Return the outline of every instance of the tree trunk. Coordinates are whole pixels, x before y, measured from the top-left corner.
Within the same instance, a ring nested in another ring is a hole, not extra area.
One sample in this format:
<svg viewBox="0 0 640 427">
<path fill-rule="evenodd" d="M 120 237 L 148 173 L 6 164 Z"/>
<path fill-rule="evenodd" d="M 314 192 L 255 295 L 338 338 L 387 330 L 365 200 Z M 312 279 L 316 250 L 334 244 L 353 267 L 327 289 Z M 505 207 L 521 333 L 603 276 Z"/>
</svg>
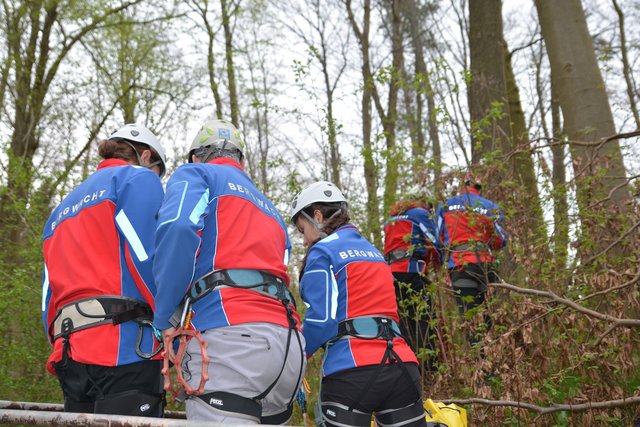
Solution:
<svg viewBox="0 0 640 427">
<path fill-rule="evenodd" d="M 547 239 L 537 184 L 537 180 L 525 117 L 522 107 L 519 92 L 506 42 L 505 43 L 505 77 L 509 108 L 508 108 L 511 125 L 512 149 L 514 153 L 511 159 L 511 169 L 510 173 L 517 181 L 515 186 L 517 190 L 515 195 L 518 199 L 518 205 L 523 207 L 522 213 L 524 230 L 520 230 L 523 241 L 537 246 Z"/>
<path fill-rule="evenodd" d="M 401 83 L 400 78 L 404 62 L 403 53 L 402 21 L 400 0 L 391 0 L 390 11 L 392 19 L 392 69 L 389 81 L 389 87 L 387 109 L 386 115 L 380 109 L 379 112 L 385 134 L 386 146 L 387 153 L 386 158 L 386 168 L 383 207 L 385 213 L 389 212 L 391 206 L 395 203 L 398 184 L 398 179 L 399 163 L 402 157 L 401 152 L 397 149 L 396 142 L 397 107 L 399 91 Z"/>
<path fill-rule="evenodd" d="M 427 118 L 429 138 L 432 148 L 432 158 L 430 163 L 433 169 L 434 189 L 433 187 L 434 194 L 438 194 L 442 187 L 441 179 L 442 169 L 442 164 L 440 143 L 438 129 L 435 112 L 435 103 L 433 90 L 430 82 L 430 78 L 424 56 L 424 42 L 420 31 L 421 27 L 418 21 L 418 9 L 415 0 L 406 0 L 403 2 L 404 8 L 404 15 L 408 20 L 412 46 L 415 57 L 416 80 L 420 83 L 416 95 L 417 123 L 418 127 L 417 132 L 417 140 L 420 152 L 423 156 L 425 143 L 422 130 L 423 96 L 427 99 Z"/>
<path fill-rule="evenodd" d="M 130 0 L 110 9 L 98 10 L 92 20 L 84 26 L 71 30 L 62 26 L 66 21 L 59 16 L 60 11 L 58 2 L 10 2 L 5 6 L 4 15 L 7 33 L 6 43 L 15 82 L 13 90 L 14 108 L 13 126 L 8 157 L 7 185 L 0 195 L 0 242 L 2 246 L 0 253 L 0 263 L 6 262 L 10 265 L 19 265 L 20 261 L 16 247 L 20 246 L 25 229 L 23 222 L 24 213 L 30 204 L 30 193 L 33 186 L 33 158 L 40 144 L 39 129 L 45 106 L 45 100 L 53 80 L 56 76 L 61 63 L 77 43 L 85 39 L 87 35 L 99 28 L 109 18 L 143 0 Z M 52 31 L 61 27 L 54 37 L 54 43 L 51 43 Z M 59 34 L 64 34 L 64 38 L 58 39 Z"/>
<path fill-rule="evenodd" d="M 469 1 L 469 37 L 471 81 L 469 89 L 469 106 L 472 123 L 472 164 L 477 165 L 483 157 L 500 150 L 504 154 L 511 150 L 508 138 L 509 132 L 509 118 L 508 103 L 505 80 L 505 58 L 504 54 L 501 0 Z M 490 185 L 499 182 L 501 173 L 491 173 Z"/>
<path fill-rule="evenodd" d="M 337 140 L 336 120 L 334 116 L 334 93 L 336 85 L 341 75 L 341 71 L 338 75 L 335 83 L 331 83 L 328 61 L 328 54 L 331 48 L 326 45 L 324 27 L 316 27 L 320 40 L 320 50 L 315 53 L 316 57 L 320 63 L 324 82 L 327 105 L 326 114 L 327 135 L 329 151 L 330 175 L 333 183 L 342 188 L 340 172 L 341 163 L 339 147 Z M 321 3 L 318 1 L 314 3 L 313 7 L 320 20 L 320 13 Z"/>
<path fill-rule="evenodd" d="M 231 115 L 231 121 L 237 128 L 239 125 L 239 108 L 235 74 L 233 58 L 233 42 L 232 44 L 233 35 L 231 28 L 230 18 L 233 13 L 230 13 L 229 7 L 227 5 L 227 0 L 220 0 L 222 15 L 222 20 L 225 38 L 225 57 L 226 61 L 229 90 L 229 95 Z"/>
<path fill-rule="evenodd" d="M 558 99 L 563 115 L 565 132 L 569 139 L 582 228 L 583 246 L 580 250 L 582 256 L 596 253 L 605 248 L 619 235 L 624 221 L 622 216 L 629 210 L 630 194 L 621 150 L 617 140 L 601 142 L 602 138 L 612 137 L 616 132 L 608 99 L 580 0 L 567 0 L 560 2 L 553 0 L 536 0 L 535 2 L 550 62 L 552 80 L 557 90 Z M 607 225 L 602 227 L 602 220 L 607 220 Z M 616 249 L 622 250 L 619 244 Z"/>
<path fill-rule="evenodd" d="M 413 182 L 418 184 L 425 168 L 424 149 L 424 135 L 421 118 L 422 114 L 422 101 L 419 92 L 413 90 L 413 85 L 410 84 L 412 79 L 406 69 L 406 67 L 403 63 L 402 76 L 402 81 L 406 83 L 403 86 L 403 102 L 405 111 L 403 116 L 408 128 L 411 146 L 411 166 L 413 174 Z M 415 93 L 416 111 L 414 109 L 414 95 Z"/>
<path fill-rule="evenodd" d="M 562 142 L 558 141 L 551 144 L 552 158 L 552 170 L 553 202 L 554 218 L 553 239 L 554 263 L 556 267 L 556 271 L 562 272 L 567 268 L 567 264 L 569 237 L 569 220 L 568 211 L 565 163 L 565 148 Z M 557 96 L 557 91 L 552 81 L 551 88 L 551 106 L 552 128 L 553 136 L 559 139 L 562 137 L 562 133 L 559 102 Z"/>
<path fill-rule="evenodd" d="M 620 35 L 620 43 L 621 57 L 623 65 L 623 73 L 625 80 L 630 107 L 636 124 L 636 129 L 640 129 L 640 117 L 635 100 L 635 86 L 628 57 L 626 38 L 624 15 L 616 0 L 612 0 L 614 8 L 618 16 L 618 20 Z"/>
<path fill-rule="evenodd" d="M 377 194 L 377 170 L 374 157 L 374 148 L 371 139 L 372 126 L 371 107 L 373 92 L 373 84 L 370 69 L 369 46 L 369 39 L 371 4 L 371 0 L 364 0 L 364 14 L 362 31 L 358 26 L 351 7 L 351 0 L 345 0 L 350 23 L 360 45 L 362 53 L 362 73 L 365 84 L 363 85 L 362 104 L 363 148 L 362 152 L 364 159 L 364 170 L 367 193 L 366 207 L 367 211 L 367 223 L 362 233 L 369 238 L 378 248 L 382 248 L 381 219 L 379 209 L 379 202 Z"/>
<path fill-rule="evenodd" d="M 216 79 L 215 64 L 214 45 L 216 33 L 208 18 L 209 6 L 209 0 L 195 0 L 193 3 L 193 8 L 200 17 L 205 27 L 207 34 L 207 66 L 210 89 L 214 98 L 215 106 L 214 106 L 217 119 L 223 119 L 224 117 L 223 105 L 219 91 L 219 86 Z"/>
</svg>

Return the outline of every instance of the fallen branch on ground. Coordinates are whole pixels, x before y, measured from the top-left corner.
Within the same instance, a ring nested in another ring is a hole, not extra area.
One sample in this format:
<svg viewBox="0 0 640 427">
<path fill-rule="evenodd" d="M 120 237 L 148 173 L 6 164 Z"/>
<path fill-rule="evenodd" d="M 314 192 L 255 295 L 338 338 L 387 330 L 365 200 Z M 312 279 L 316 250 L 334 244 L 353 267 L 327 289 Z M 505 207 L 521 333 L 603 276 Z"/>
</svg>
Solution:
<svg viewBox="0 0 640 427">
<path fill-rule="evenodd" d="M 551 406 L 546 407 L 524 402 L 500 400 L 492 400 L 480 398 L 456 399 L 437 400 L 438 402 L 453 403 L 461 405 L 466 404 L 477 404 L 491 406 L 506 406 L 526 409 L 537 412 L 542 415 L 561 411 L 580 412 L 596 409 L 605 409 L 621 407 L 640 403 L 640 396 L 633 396 L 631 397 L 614 400 L 597 402 L 590 402 L 579 404 L 551 404 Z"/>
</svg>

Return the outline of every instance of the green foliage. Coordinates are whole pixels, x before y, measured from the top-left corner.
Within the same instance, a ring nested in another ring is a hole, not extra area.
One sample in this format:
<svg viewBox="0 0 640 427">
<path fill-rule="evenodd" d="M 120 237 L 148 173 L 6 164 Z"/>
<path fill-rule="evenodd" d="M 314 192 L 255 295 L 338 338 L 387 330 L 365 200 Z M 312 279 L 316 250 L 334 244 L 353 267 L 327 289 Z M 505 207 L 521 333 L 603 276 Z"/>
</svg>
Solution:
<svg viewBox="0 0 640 427">
<path fill-rule="evenodd" d="M 3 350 L 0 354 L 0 388 L 4 400 L 47 402 L 61 402 L 61 395 L 56 377 L 46 372 L 45 364 L 51 349 L 47 339 L 40 314 L 42 263 L 41 248 L 41 230 L 49 210 L 48 200 L 44 200 L 39 193 L 35 192 L 28 203 L 20 203 L 12 197 L 12 190 L 3 186 L 0 191 L 5 201 L 13 200 L 13 203 L 2 203 L 1 214 L 22 219 L 17 225 L 21 232 L 10 226 L 3 227 L 0 233 L 0 292 L 3 296 L 0 300 L 0 331 L 2 331 Z M 15 180 L 28 179 L 28 174 L 13 174 Z M 28 185 L 25 181 L 17 184 Z"/>
</svg>

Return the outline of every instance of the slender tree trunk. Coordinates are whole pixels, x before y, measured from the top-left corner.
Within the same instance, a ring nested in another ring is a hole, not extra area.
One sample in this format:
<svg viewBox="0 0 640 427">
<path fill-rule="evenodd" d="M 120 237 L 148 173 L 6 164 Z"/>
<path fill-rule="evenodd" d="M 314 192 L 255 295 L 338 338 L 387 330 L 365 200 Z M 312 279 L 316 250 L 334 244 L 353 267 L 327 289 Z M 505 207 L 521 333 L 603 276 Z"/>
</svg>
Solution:
<svg viewBox="0 0 640 427">
<path fill-rule="evenodd" d="M 419 84 L 416 96 L 417 122 L 417 139 L 420 153 L 424 156 L 425 143 L 422 128 L 423 102 L 423 95 L 427 102 L 427 119 L 429 138 L 430 143 L 432 147 L 432 158 L 430 164 L 432 167 L 434 175 L 434 194 L 438 194 L 442 187 L 441 179 L 442 169 L 442 164 L 440 143 L 438 129 L 435 112 L 435 104 L 434 95 L 430 80 L 430 76 L 427 68 L 424 56 L 424 41 L 420 31 L 421 27 L 418 21 L 418 9 L 415 0 L 403 0 L 404 11 L 404 15 L 408 21 L 411 38 L 412 47 L 415 58 L 416 79 Z"/>
<path fill-rule="evenodd" d="M 369 43 L 371 0 L 364 0 L 364 13 L 362 31 L 357 23 L 351 7 L 351 0 L 345 0 L 350 23 L 360 45 L 362 53 L 362 72 L 364 81 L 362 99 L 363 152 L 365 181 L 367 192 L 367 200 L 366 204 L 367 214 L 367 224 L 363 232 L 377 247 L 382 248 L 381 222 L 377 192 L 377 170 L 374 155 L 374 147 L 371 139 L 372 127 L 372 119 L 371 115 L 373 91 L 373 84 L 370 70 Z"/>
<path fill-rule="evenodd" d="M 580 0 L 567 0 L 560 2 L 553 0 L 536 0 L 535 2 L 550 62 L 552 79 L 556 89 L 564 120 L 564 129 L 569 138 L 584 245 L 579 249 L 583 257 L 606 248 L 622 231 L 624 215 L 629 209 L 630 193 L 619 142 L 615 139 L 604 143 L 600 139 L 615 135 L 616 131 L 607 95 Z M 601 222 L 606 218 L 607 225 L 604 229 Z M 618 244 L 615 250 L 622 251 L 622 247 Z"/>
<path fill-rule="evenodd" d="M 331 84 L 329 69 L 327 58 L 327 47 L 325 41 L 323 32 L 319 31 L 321 42 L 320 53 L 319 51 L 316 58 L 320 61 L 325 89 L 325 93 L 327 101 L 326 117 L 327 125 L 327 134 L 329 149 L 330 175 L 333 183 L 341 189 L 341 182 L 340 171 L 341 165 L 339 148 L 337 140 L 336 120 L 334 116 L 334 90 L 335 86 Z M 317 2 L 316 5 L 319 9 L 320 5 Z"/>
<path fill-rule="evenodd" d="M 227 0 L 220 0 L 222 15 L 222 20 L 225 38 L 225 55 L 227 70 L 231 116 L 231 121 L 236 127 L 239 126 L 239 108 L 235 74 L 233 58 L 233 35 L 231 28 L 230 18 L 231 16 L 230 9 L 227 4 Z"/>
<path fill-rule="evenodd" d="M 567 268 L 567 264 L 569 237 L 569 220 L 568 213 L 566 171 L 565 168 L 565 149 L 564 144 L 558 141 L 552 144 L 551 148 L 552 154 L 552 170 L 553 202 L 554 218 L 553 239 L 554 263 L 556 266 L 556 271 L 563 271 Z M 552 81 L 551 88 L 551 107 L 552 127 L 553 137 L 560 139 L 563 133 L 561 126 L 560 107 L 555 86 Z"/>
<path fill-rule="evenodd" d="M 421 118 L 422 106 L 417 103 L 421 101 L 419 92 L 413 90 L 413 85 L 409 84 L 412 79 L 406 69 L 406 67 L 403 63 L 402 75 L 402 81 L 405 82 L 402 89 L 403 99 L 403 103 L 405 112 L 403 116 L 408 128 L 411 146 L 411 166 L 413 173 L 413 181 L 419 184 L 419 177 L 422 175 L 425 168 L 424 159 L 424 133 L 422 130 Z M 416 106 L 417 112 L 414 109 L 414 99 L 413 94 L 415 93 Z"/>
<path fill-rule="evenodd" d="M 397 149 L 396 144 L 397 106 L 400 87 L 402 83 L 400 78 L 404 62 L 403 53 L 402 21 L 400 0 L 391 0 L 392 32 L 392 71 L 389 86 L 387 114 L 381 114 L 381 118 L 385 135 L 387 155 L 386 158 L 386 168 L 383 207 L 385 213 L 389 211 L 396 199 L 398 180 L 399 163 L 402 157 L 401 152 Z"/>
<path fill-rule="evenodd" d="M 195 10 L 202 20 L 206 30 L 208 39 L 207 42 L 207 66 L 210 89 L 214 98 L 216 117 L 220 119 L 224 118 L 223 106 L 219 90 L 219 86 L 216 79 L 215 64 L 214 45 L 216 33 L 208 18 L 209 6 L 209 0 L 196 0 L 192 3 Z"/>
<path fill-rule="evenodd" d="M 432 146 L 432 155 L 434 179 L 434 183 L 433 187 L 434 195 L 438 195 L 443 190 L 442 173 L 442 161 L 441 146 L 439 138 L 439 131 L 437 121 L 435 102 L 435 99 L 432 87 L 429 81 L 429 75 L 425 74 L 425 79 L 426 85 L 425 90 L 425 94 L 427 102 L 428 127 L 429 131 L 429 139 Z"/>
<path fill-rule="evenodd" d="M 620 47 L 623 66 L 623 73 L 626 84 L 630 107 L 636 124 L 636 128 L 640 130 L 640 117 L 635 99 L 635 86 L 628 57 L 627 45 L 626 41 L 625 22 L 624 15 L 616 0 L 612 0 L 614 8 L 618 16 L 618 20 L 620 36 Z"/>
<path fill-rule="evenodd" d="M 5 105 L 5 96 L 8 83 L 9 71 L 11 67 L 12 59 L 8 54 L 5 60 L 2 68 L 0 72 L 0 119 L 6 110 Z"/>
</svg>

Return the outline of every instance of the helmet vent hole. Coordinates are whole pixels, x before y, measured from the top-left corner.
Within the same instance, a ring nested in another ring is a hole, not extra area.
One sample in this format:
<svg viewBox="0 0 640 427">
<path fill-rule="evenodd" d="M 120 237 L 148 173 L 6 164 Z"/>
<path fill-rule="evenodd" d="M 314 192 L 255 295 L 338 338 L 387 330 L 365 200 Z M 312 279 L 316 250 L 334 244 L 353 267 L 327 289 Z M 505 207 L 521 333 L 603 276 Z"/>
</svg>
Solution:
<svg viewBox="0 0 640 427">
<path fill-rule="evenodd" d="M 327 191 L 324 191 L 324 193 L 327 197 L 331 197 L 332 193 L 333 192 L 329 190 L 325 190 Z"/>
</svg>

